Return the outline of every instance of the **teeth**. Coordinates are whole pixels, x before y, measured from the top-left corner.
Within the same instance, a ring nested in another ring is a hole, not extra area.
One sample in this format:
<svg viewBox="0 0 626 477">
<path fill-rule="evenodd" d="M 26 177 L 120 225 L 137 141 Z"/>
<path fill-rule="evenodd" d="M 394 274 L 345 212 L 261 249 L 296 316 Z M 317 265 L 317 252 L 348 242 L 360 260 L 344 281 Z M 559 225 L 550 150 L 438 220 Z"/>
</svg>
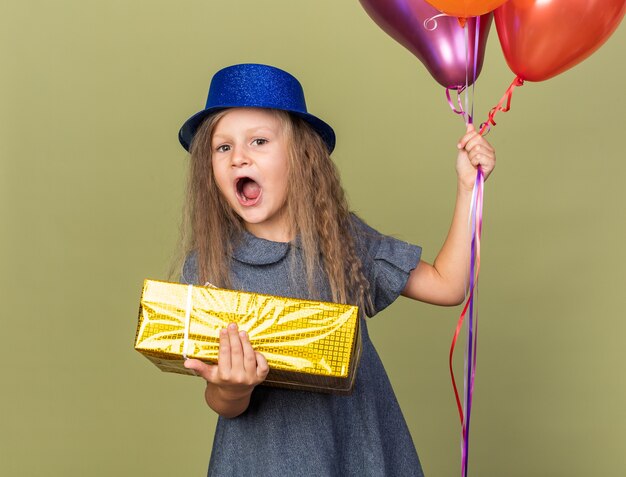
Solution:
<svg viewBox="0 0 626 477">
<path fill-rule="evenodd" d="M 243 178 L 240 178 L 236 180 L 235 185 L 236 194 L 240 199 L 245 201 L 246 199 L 244 195 L 243 196 L 243 191 L 242 184 Z"/>
<path fill-rule="evenodd" d="M 255 201 L 259 197 L 260 193 L 260 187 L 257 182 L 253 179 L 249 177 L 242 177 L 237 179 L 235 184 L 236 194 L 241 202 L 246 203 Z"/>
<path fill-rule="evenodd" d="M 244 195 L 243 190 L 243 185 L 246 178 L 241 178 L 237 179 L 235 184 L 236 194 L 241 201 L 245 203 L 246 203 L 250 200 Z"/>
</svg>

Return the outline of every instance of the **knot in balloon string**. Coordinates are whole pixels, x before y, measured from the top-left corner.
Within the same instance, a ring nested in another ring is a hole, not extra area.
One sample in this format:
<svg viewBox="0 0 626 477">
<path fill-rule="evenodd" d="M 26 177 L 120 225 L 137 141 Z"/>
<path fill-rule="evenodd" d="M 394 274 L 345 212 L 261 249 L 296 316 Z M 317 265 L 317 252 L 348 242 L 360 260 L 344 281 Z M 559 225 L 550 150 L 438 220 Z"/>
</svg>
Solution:
<svg viewBox="0 0 626 477">
<path fill-rule="evenodd" d="M 461 95 L 466 89 L 465 85 L 461 86 L 453 87 L 446 87 L 446 97 L 449 105 L 452 110 L 455 114 L 461 115 L 466 123 L 471 123 L 473 119 L 471 115 L 464 110 L 462 102 Z M 455 106 L 453 99 L 451 97 L 451 91 L 455 91 L 457 95 L 456 101 L 458 106 Z"/>
<path fill-rule="evenodd" d="M 488 118 L 481 126 L 479 133 L 482 135 L 486 134 L 491 128 L 491 127 L 496 125 L 494 118 L 498 111 L 506 112 L 510 110 L 513 91 L 517 86 L 523 86 L 524 80 L 519 76 L 517 76 L 506 91 L 505 93 L 496 106 L 491 109 L 488 114 Z"/>
<path fill-rule="evenodd" d="M 437 18 L 443 17 L 447 17 L 450 16 L 444 13 L 442 13 L 429 18 L 427 18 L 424 22 L 424 28 L 428 31 L 434 31 L 438 26 Z"/>
</svg>

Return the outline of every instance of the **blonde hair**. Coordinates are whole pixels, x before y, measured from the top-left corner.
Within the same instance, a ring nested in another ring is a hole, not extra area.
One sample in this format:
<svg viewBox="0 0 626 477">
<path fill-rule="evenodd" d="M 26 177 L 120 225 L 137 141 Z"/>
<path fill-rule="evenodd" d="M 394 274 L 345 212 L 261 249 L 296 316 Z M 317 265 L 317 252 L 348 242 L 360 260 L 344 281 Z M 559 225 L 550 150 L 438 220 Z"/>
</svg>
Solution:
<svg viewBox="0 0 626 477">
<path fill-rule="evenodd" d="M 293 235 L 299 237 L 309 292 L 314 297 L 320 292 L 315 289 L 315 272 L 321 266 L 328 278 L 333 301 L 359 305 L 364 311 L 372 308 L 369 285 L 365 277 L 353 235 L 353 221 L 337 170 L 321 137 L 303 120 L 283 111 L 267 110 L 275 114 L 281 123 L 288 150 L 288 186 L 286 204 L 286 215 Z M 212 150 L 211 144 L 213 132 L 218 122 L 229 110 L 225 110 L 210 117 L 199 127 L 190 147 L 190 163 L 187 194 L 183 225 L 183 250 L 184 256 L 193 251 L 197 252 L 198 278 L 200 283 L 208 282 L 221 287 L 231 288 L 230 271 L 230 257 L 244 230 L 242 220 L 230 207 L 218 188 L 213 175 L 211 162 Z"/>
</svg>

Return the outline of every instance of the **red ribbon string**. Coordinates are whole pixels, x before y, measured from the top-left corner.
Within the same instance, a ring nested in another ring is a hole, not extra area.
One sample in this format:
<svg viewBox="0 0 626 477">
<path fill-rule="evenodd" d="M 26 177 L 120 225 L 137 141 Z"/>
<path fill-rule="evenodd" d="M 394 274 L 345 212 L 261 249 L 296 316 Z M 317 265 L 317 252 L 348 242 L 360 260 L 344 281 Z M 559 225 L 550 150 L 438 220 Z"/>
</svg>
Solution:
<svg viewBox="0 0 626 477">
<path fill-rule="evenodd" d="M 496 124 L 494 118 L 497 112 L 500 111 L 506 112 L 510 110 L 511 101 L 513 92 L 514 89 L 519 86 L 523 86 L 524 80 L 518 75 L 511 84 L 497 105 L 489 111 L 487 122 L 482 123 L 479 133 L 482 135 L 490 129 L 492 125 L 495 126 Z M 502 106 L 505 104 L 506 102 L 506 106 Z"/>
<path fill-rule="evenodd" d="M 457 325 L 450 348 L 449 359 L 449 368 L 453 387 L 458 410 L 461 424 L 463 429 L 463 434 L 465 434 L 465 425 L 463 408 L 459 394 L 453 369 L 453 357 L 458 337 L 460 332 L 472 298 L 473 298 L 474 288 L 472 288 L 469 292 L 466 303 L 458 320 Z"/>
</svg>

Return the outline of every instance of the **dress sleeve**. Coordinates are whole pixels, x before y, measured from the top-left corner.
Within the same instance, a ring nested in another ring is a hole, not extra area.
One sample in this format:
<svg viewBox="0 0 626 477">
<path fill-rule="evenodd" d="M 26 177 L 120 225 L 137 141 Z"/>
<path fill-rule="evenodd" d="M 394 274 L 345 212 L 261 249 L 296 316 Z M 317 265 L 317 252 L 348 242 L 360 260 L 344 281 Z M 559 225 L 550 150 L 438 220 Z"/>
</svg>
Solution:
<svg viewBox="0 0 626 477">
<path fill-rule="evenodd" d="M 370 291 L 374 308 L 374 315 L 388 306 L 396 300 L 406 285 L 410 272 L 418 265 L 421 255 L 422 248 L 392 237 L 383 235 L 367 225 L 354 215 L 354 227 L 356 238 L 357 252 L 361 258 L 364 272 L 370 284 Z"/>
<path fill-rule="evenodd" d="M 182 269 L 180 278 L 180 282 L 184 284 L 197 284 L 198 282 L 197 254 L 194 252 L 190 252 L 186 257 Z"/>
</svg>

